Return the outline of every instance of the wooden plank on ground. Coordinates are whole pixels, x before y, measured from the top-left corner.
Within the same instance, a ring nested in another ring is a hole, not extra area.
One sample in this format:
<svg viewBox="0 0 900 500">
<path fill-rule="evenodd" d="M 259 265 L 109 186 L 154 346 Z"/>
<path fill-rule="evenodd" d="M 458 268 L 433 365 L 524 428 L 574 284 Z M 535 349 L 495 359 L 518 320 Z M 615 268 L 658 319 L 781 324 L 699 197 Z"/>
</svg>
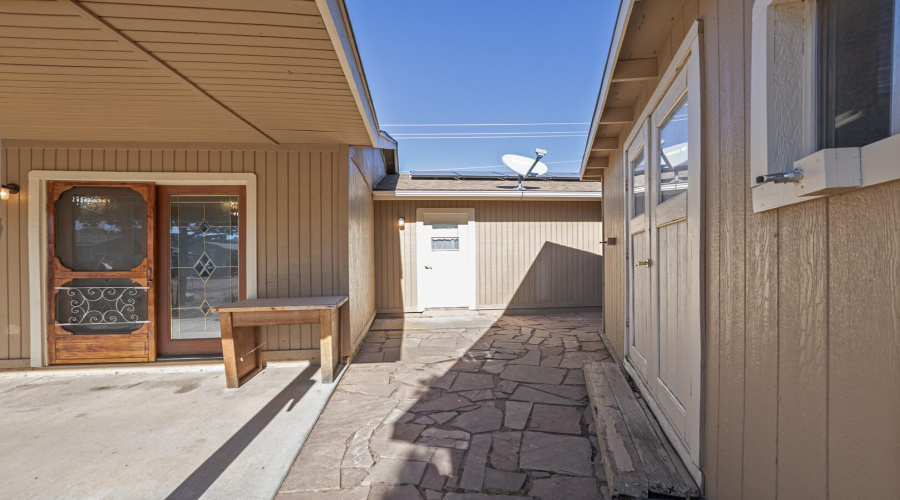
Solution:
<svg viewBox="0 0 900 500">
<path fill-rule="evenodd" d="M 621 370 L 617 365 L 610 363 L 600 363 L 609 382 L 638 454 L 646 476 L 650 492 L 660 494 L 681 497 L 695 497 L 699 495 L 699 491 L 695 484 L 686 481 L 676 465 L 673 458 L 663 444 L 664 437 L 655 431 L 647 414 L 643 409 Z"/>
<path fill-rule="evenodd" d="M 604 467 L 612 498 L 647 498 L 651 495 L 666 495 L 684 498 L 699 498 L 699 490 L 649 411 L 638 399 L 617 364 L 608 362 L 586 363 L 584 370 L 588 393 L 590 397 L 600 451 L 604 458 Z"/>
<path fill-rule="evenodd" d="M 583 368 L 587 389 L 590 399 L 598 440 L 611 497 L 629 496 L 647 499 L 649 490 L 646 476 L 643 471 L 638 454 L 604 369 L 601 362 L 586 363 Z"/>
</svg>

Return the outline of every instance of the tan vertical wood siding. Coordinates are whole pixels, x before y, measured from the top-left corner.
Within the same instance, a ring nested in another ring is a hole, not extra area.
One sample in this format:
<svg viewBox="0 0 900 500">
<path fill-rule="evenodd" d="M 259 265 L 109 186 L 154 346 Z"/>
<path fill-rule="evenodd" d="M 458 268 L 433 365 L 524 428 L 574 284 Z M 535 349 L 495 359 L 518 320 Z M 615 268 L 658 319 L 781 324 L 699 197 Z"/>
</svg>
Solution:
<svg viewBox="0 0 900 500">
<path fill-rule="evenodd" d="M 701 460 L 707 499 L 825 498 L 896 498 L 900 485 L 900 346 L 900 181 L 757 214 L 752 212 L 749 178 L 750 39 L 752 2 L 739 0 L 687 0 L 684 7 L 703 20 L 703 170 L 705 188 L 706 270 L 702 451 Z M 614 308 L 624 308 L 624 273 L 625 258 L 606 248 L 606 332 L 622 354 L 624 322 Z M 621 235 L 623 221 L 622 159 L 614 157 L 604 175 L 605 236 Z M 694 19 L 687 15 L 673 21 L 673 35 Z M 638 110 L 644 106 L 651 87 L 634 104 Z M 676 48 L 681 37 L 671 37 Z"/>
<path fill-rule="evenodd" d="M 367 326 L 374 316 L 376 311 L 375 296 L 376 292 L 375 265 L 375 204 L 372 196 L 371 185 L 376 184 L 385 174 L 383 161 L 379 151 L 373 148 L 350 148 L 348 193 L 349 213 L 348 229 L 349 241 L 347 270 L 349 274 L 350 337 L 349 342 L 351 352 L 355 351 L 362 341 L 367 330 Z"/>
<path fill-rule="evenodd" d="M 27 241 L 27 205 L 30 192 L 27 176 L 30 170 L 171 172 L 248 173 L 257 175 L 257 219 L 250 229 L 257 231 L 257 263 L 258 279 L 258 297 L 278 297 L 346 294 L 348 290 L 346 270 L 347 226 L 347 175 L 348 151 L 346 147 L 323 146 L 307 149 L 255 151 L 160 149 L 40 148 L 3 147 L 2 183 L 20 183 L 23 192 L 2 203 L 4 229 L 0 242 L 0 361 L 29 359 L 28 260 Z M 318 348 L 318 326 L 265 327 L 263 334 L 264 349 L 275 351 L 298 351 Z"/>
<path fill-rule="evenodd" d="M 379 312 L 417 311 L 416 208 L 474 208 L 476 228 L 477 307 L 489 309 L 588 306 L 601 306 L 600 274 L 601 270 L 601 203 L 597 201 L 425 201 L 375 201 L 376 237 L 376 304 Z M 405 230 L 398 229 L 398 217 L 405 217 Z"/>
</svg>

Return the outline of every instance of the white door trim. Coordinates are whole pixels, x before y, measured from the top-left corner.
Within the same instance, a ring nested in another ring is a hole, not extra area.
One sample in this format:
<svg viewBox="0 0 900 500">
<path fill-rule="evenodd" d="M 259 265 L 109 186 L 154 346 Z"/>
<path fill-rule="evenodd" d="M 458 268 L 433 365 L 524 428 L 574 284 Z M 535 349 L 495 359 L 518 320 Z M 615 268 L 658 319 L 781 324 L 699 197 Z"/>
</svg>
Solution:
<svg viewBox="0 0 900 500">
<path fill-rule="evenodd" d="M 676 52 L 674 57 L 625 142 L 629 145 L 647 133 L 643 121 L 648 118 L 653 119 L 658 108 L 664 108 L 662 115 L 668 114 L 669 108 L 684 94 L 669 92 L 677 83 L 680 77 L 684 77 L 691 117 L 697 117 L 689 122 L 689 139 L 692 151 L 697 151 L 689 158 L 689 176 L 692 192 L 702 193 L 699 197 L 688 194 L 686 212 L 688 223 L 688 326 L 691 355 L 691 396 L 685 403 L 686 408 L 694 417 L 688 419 L 684 444 L 676 430 L 654 398 L 652 391 L 628 356 L 627 347 L 624 365 L 642 392 L 651 396 L 645 398 L 673 446 L 696 481 L 702 487 L 702 473 L 700 467 L 701 432 L 703 415 L 702 410 L 702 340 L 705 334 L 704 315 L 704 232 L 702 171 L 702 91 L 701 54 L 702 46 L 700 22 L 695 20 Z M 630 159 L 627 154 L 622 157 L 625 179 L 629 179 Z M 647 148 L 647 170 L 652 172 L 650 157 L 655 152 Z M 630 235 L 632 231 L 630 218 L 626 216 L 626 235 Z M 631 214 L 628 210 L 629 196 L 625 193 L 626 214 Z M 658 340 L 658 317 L 654 326 L 654 334 Z M 626 328 L 626 347 L 630 341 L 628 336 L 630 329 Z M 650 123 L 651 131 L 659 123 Z M 626 318 L 630 308 L 626 300 Z M 654 229 L 653 224 L 648 224 L 648 230 Z M 648 186 L 657 181 L 649 179 Z M 625 265 L 634 265 L 627 260 Z M 637 319 L 631 318 L 632 323 Z"/>
<path fill-rule="evenodd" d="M 475 212 L 475 208 L 416 208 L 416 250 L 417 256 L 421 250 L 429 245 L 424 227 L 425 214 L 456 214 L 465 215 L 467 219 L 467 234 L 468 242 L 467 246 L 468 278 L 469 289 L 468 298 L 468 309 L 477 310 L 477 277 L 476 250 L 477 246 Z M 417 312 L 425 312 L 425 304 L 423 300 L 423 287 L 419 285 L 418 281 L 422 275 L 417 268 L 416 272 L 417 288 Z"/>
<path fill-rule="evenodd" d="M 246 282 L 247 298 L 257 298 L 257 235 L 255 230 L 249 230 L 257 225 L 257 198 L 256 175 L 247 173 L 217 173 L 214 177 L 203 173 L 57 171 L 34 170 L 28 173 L 28 228 L 29 274 L 31 278 L 29 284 L 30 350 L 30 366 L 35 368 L 49 365 L 46 338 L 48 312 L 47 307 L 47 259 L 43 257 L 47 246 L 47 182 L 53 181 L 122 182 L 152 182 L 159 185 L 246 185 L 246 206 L 248 226 L 246 233 Z"/>
</svg>

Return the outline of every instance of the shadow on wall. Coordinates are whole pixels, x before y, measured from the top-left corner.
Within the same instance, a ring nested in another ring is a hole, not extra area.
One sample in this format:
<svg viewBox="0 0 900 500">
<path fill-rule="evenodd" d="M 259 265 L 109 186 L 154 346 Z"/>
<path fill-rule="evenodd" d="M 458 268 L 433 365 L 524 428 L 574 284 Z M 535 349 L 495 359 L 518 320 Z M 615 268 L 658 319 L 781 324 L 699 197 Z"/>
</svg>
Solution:
<svg viewBox="0 0 900 500">
<path fill-rule="evenodd" d="M 569 307 L 599 307 L 602 303 L 602 275 L 602 256 L 586 251 L 546 241 L 537 256 L 533 261 L 513 294 L 505 305 L 505 311 L 524 308 L 530 308 L 537 304 L 546 308 Z"/>
</svg>

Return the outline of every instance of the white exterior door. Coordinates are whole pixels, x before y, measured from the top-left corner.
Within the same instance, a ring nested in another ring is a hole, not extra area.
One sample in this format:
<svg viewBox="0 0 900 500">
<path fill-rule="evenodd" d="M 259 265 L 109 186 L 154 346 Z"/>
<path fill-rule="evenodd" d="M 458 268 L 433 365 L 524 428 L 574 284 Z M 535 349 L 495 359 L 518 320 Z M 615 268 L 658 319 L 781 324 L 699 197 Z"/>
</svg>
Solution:
<svg viewBox="0 0 900 500">
<path fill-rule="evenodd" d="M 644 121 L 632 134 L 625 159 L 628 225 L 628 329 L 627 368 L 638 383 L 669 437 L 687 464 L 696 466 L 699 462 L 701 297 L 702 269 L 702 222 L 700 174 L 699 77 L 699 59 L 692 49 L 669 70 L 670 79 L 661 83 L 664 89 L 650 104 Z"/>
<path fill-rule="evenodd" d="M 474 244 L 472 230 L 475 221 L 470 219 L 475 211 L 463 209 L 455 212 L 423 212 L 419 217 L 417 244 L 417 276 L 419 309 L 434 308 L 456 308 L 465 307 L 474 309 Z"/>
</svg>

